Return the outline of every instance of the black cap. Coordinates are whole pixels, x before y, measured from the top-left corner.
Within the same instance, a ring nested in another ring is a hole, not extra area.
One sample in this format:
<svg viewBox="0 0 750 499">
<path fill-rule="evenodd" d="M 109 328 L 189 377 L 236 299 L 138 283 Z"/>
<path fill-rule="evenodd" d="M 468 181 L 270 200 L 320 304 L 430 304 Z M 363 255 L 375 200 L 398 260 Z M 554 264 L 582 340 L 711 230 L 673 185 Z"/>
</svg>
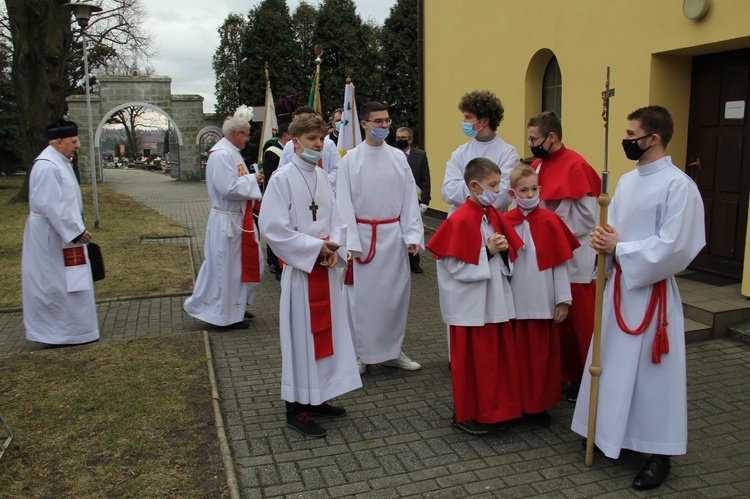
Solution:
<svg viewBox="0 0 750 499">
<path fill-rule="evenodd" d="M 53 123 L 46 128 L 46 133 L 49 140 L 52 140 L 78 136 L 78 127 L 75 122 L 63 120 L 60 120 Z"/>
</svg>

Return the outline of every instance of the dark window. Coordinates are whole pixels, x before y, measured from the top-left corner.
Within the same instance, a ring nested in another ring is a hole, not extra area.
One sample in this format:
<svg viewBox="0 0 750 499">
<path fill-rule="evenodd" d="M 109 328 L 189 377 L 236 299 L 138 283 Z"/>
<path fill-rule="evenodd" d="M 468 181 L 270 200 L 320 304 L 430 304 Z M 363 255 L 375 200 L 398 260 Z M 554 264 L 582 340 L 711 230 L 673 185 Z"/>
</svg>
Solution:
<svg viewBox="0 0 750 499">
<path fill-rule="evenodd" d="M 542 96 L 542 111 L 554 111 L 558 117 L 562 118 L 561 112 L 562 94 L 562 79 L 560 70 L 557 59 L 553 56 L 548 64 L 544 74 Z"/>
</svg>

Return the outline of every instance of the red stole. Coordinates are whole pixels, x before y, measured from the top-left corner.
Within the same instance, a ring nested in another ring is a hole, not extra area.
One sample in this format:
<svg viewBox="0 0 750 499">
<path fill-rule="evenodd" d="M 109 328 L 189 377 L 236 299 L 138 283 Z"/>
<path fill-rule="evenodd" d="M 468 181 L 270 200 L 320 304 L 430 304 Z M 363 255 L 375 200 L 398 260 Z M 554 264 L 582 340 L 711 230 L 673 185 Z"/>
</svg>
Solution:
<svg viewBox="0 0 750 499">
<path fill-rule="evenodd" d="M 524 218 L 529 222 L 530 230 L 536 249 L 538 266 L 540 271 L 554 267 L 573 258 L 573 250 L 579 247 L 580 243 L 558 215 L 548 210 L 537 207 L 524 216 L 520 209 L 516 207 L 500 216 L 512 225 L 517 225 L 523 222 Z"/>
<path fill-rule="evenodd" d="M 245 282 L 256 283 L 260 282 L 259 241 L 256 241 L 254 219 L 253 214 L 259 212 L 260 208 L 260 201 L 254 200 L 248 200 L 246 206 L 243 218 L 243 229 L 241 239 L 241 282 Z M 241 177 L 249 174 L 243 163 L 238 165 L 238 176 Z"/>
<path fill-rule="evenodd" d="M 601 180 L 595 170 L 588 164 L 584 158 L 574 151 L 568 149 L 563 145 L 560 149 L 550 154 L 544 160 L 536 159 L 531 166 L 534 170 L 538 170 L 539 184 L 542 188 L 540 194 L 540 200 L 559 200 L 567 198 L 578 199 L 585 196 L 598 197 L 601 192 Z"/>
<path fill-rule="evenodd" d="M 312 332 L 315 351 L 315 359 L 318 360 L 333 355 L 334 351 L 333 347 L 331 310 L 329 280 L 329 268 L 316 263 L 313 267 L 312 271 L 308 274 L 308 288 L 311 334 Z"/>
<path fill-rule="evenodd" d="M 508 242 L 509 257 L 511 262 L 517 258 L 517 250 L 522 247 L 524 243 L 514 230 L 511 224 L 507 223 L 494 207 L 483 208 L 468 198 L 465 203 L 441 224 L 426 246 L 433 254 L 436 259 L 444 257 L 453 257 L 470 264 L 477 265 L 479 261 L 479 256 L 485 242 L 481 232 L 482 219 L 485 214 L 496 232 L 505 235 Z"/>
</svg>

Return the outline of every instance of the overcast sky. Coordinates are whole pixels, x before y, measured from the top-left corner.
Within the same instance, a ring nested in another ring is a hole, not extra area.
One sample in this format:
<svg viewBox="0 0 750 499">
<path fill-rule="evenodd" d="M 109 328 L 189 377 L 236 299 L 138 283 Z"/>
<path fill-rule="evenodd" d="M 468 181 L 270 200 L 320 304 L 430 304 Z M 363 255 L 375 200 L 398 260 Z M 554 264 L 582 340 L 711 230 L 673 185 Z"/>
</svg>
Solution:
<svg viewBox="0 0 750 499">
<path fill-rule="evenodd" d="M 212 57 L 218 45 L 218 28 L 230 13 L 234 12 L 246 15 L 249 10 L 258 4 L 260 0 L 143 0 L 147 15 L 146 29 L 154 35 L 153 47 L 159 51 L 157 57 L 151 61 L 157 75 L 162 75 L 172 77 L 172 94 L 201 94 L 204 98 L 204 112 L 213 112 L 216 101 L 214 96 L 215 80 L 212 64 Z M 397 0 L 354 0 L 360 17 L 364 20 L 371 19 L 381 26 Z M 287 0 L 291 13 L 299 4 L 301 0 Z M 310 4 L 319 5 L 319 0 L 307 0 Z"/>
</svg>

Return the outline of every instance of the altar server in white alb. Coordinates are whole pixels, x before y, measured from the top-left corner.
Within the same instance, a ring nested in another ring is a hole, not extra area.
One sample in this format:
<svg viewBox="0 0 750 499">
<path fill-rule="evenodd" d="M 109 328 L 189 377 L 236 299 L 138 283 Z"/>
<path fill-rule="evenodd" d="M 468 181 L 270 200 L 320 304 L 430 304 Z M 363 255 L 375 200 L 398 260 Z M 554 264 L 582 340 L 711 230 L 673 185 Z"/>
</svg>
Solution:
<svg viewBox="0 0 750 499">
<path fill-rule="evenodd" d="M 252 117 L 252 112 L 242 105 L 234 116 L 226 119 L 222 128 L 224 137 L 210 149 L 206 170 L 206 180 L 211 208 L 208 220 L 204 248 L 204 260 L 197 278 L 193 294 L 185 302 L 183 308 L 192 317 L 219 327 L 229 329 L 245 329 L 250 326 L 242 319 L 253 317 L 246 310 L 246 304 L 251 304 L 264 270 L 263 257 L 256 226 L 253 220 L 253 212 L 262 196 L 260 186 L 264 178 L 262 174 L 249 172 L 240 153 L 249 139 L 249 121 Z"/>
<path fill-rule="evenodd" d="M 652 455 L 634 479 L 633 488 L 643 490 L 659 487 L 670 472 L 670 456 L 686 454 L 687 448 L 687 402 L 684 321 L 680 297 L 674 275 L 687 267 L 705 244 L 703 203 L 695 183 L 673 164 L 665 149 L 673 134 L 673 120 L 668 111 L 660 106 L 649 106 L 630 113 L 623 146 L 628 159 L 637 161 L 636 170 L 621 176 L 611 204 L 606 227 L 596 227 L 591 236 L 591 247 L 607 254 L 608 268 L 613 270 L 604 290 L 598 405 L 595 443 L 609 458 L 617 458 L 623 448 Z M 571 428 L 584 437 L 587 433 L 590 387 L 591 350 L 588 358 Z"/>
<path fill-rule="evenodd" d="M 446 166 L 444 179 L 441 191 L 442 199 L 450 205 L 449 216 L 468 199 L 470 192 L 464 180 L 464 171 L 467 164 L 474 158 L 481 157 L 489 159 L 498 165 L 501 171 L 500 194 L 493 206 L 504 213 L 511 201 L 508 191 L 510 171 L 519 164 L 520 160 L 515 148 L 497 136 L 497 129 L 504 116 L 504 108 L 498 97 L 490 91 L 472 91 L 462 97 L 458 107 L 463 116 L 462 129 L 463 133 L 472 140 L 461 145 L 452 154 Z"/>
<path fill-rule="evenodd" d="M 308 437 L 324 437 L 327 431 L 315 421 L 314 416 L 339 417 L 346 415 L 346 409 L 328 404 L 328 400 L 362 386 L 348 324 L 339 272 L 334 267 L 346 267 L 346 228 L 338 214 L 333 193 L 324 171 L 316 166 L 322 153 L 326 130 L 324 120 L 313 114 L 306 114 L 295 120 L 288 128 L 297 152 L 290 163 L 277 170 L 269 182 L 259 220 L 260 229 L 273 251 L 284 263 L 281 279 L 279 323 L 282 357 L 281 398 L 286 401 L 286 425 Z"/>
<path fill-rule="evenodd" d="M 415 255 L 424 250 L 423 226 L 414 178 L 403 152 L 385 143 L 391 121 L 387 107 L 380 103 L 372 102 L 362 106 L 359 116 L 366 135 L 366 140 L 347 153 L 342 160 L 337 180 L 337 202 L 339 210 L 347 226 L 347 246 L 354 257 L 347 275 L 346 295 L 360 372 L 364 374 L 367 364 L 383 363 L 388 366 L 417 371 L 422 366 L 407 357 L 402 350 L 410 298 L 410 274 L 408 253 Z"/>
<path fill-rule="evenodd" d="M 50 125 L 46 130 L 49 144 L 36 159 L 29 177 L 29 205 L 30 213 L 25 226 L 22 254 L 22 285 L 23 319 L 27 340 L 54 345 L 76 345 L 98 340 L 100 335 L 95 304 L 92 278 L 86 245 L 93 237 L 85 227 L 83 217 L 83 204 L 79 185 L 70 162 L 79 148 L 77 125 L 73 122 L 60 120 Z"/>
</svg>

